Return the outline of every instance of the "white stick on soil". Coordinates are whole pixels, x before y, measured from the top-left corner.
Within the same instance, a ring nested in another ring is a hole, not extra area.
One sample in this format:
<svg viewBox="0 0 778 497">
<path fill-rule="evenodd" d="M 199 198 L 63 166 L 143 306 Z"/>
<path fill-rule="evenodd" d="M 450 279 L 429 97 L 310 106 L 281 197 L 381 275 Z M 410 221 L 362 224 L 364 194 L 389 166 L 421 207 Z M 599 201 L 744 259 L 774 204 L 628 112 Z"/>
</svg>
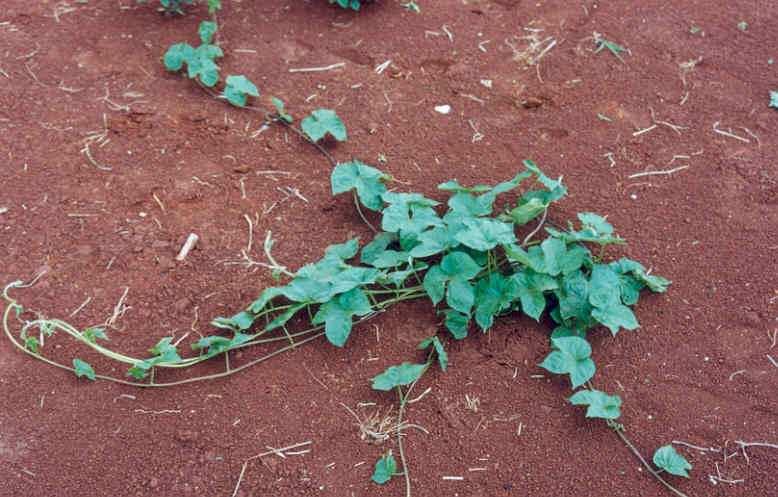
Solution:
<svg viewBox="0 0 778 497">
<path fill-rule="evenodd" d="M 194 234 L 195 233 L 190 233 L 180 251 L 176 257 L 176 261 L 183 261 L 187 257 L 189 253 L 194 247 L 199 239 L 198 235 Z"/>
</svg>

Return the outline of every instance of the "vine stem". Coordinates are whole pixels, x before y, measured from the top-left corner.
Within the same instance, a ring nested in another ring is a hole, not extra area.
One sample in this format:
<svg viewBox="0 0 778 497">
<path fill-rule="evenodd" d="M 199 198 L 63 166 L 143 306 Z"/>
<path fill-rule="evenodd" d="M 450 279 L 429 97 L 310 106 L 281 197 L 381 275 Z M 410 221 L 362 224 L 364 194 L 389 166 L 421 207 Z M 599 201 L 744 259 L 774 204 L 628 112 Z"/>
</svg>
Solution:
<svg viewBox="0 0 778 497">
<path fill-rule="evenodd" d="M 362 220 L 374 233 L 378 233 L 378 231 L 367 219 L 363 213 L 360 204 L 359 199 L 355 190 L 353 192 L 353 198 L 355 207 L 358 214 Z"/>
<path fill-rule="evenodd" d="M 411 484 L 408 465 L 405 457 L 403 440 L 402 439 L 402 430 L 397 430 L 398 445 L 398 449 L 401 461 L 406 487 L 406 497 L 411 497 Z M 403 419 L 404 412 L 407 401 L 407 397 L 415 383 L 415 381 L 408 390 L 404 396 L 401 389 L 398 385 L 398 394 L 400 398 L 400 406 L 398 412 L 398 417 L 397 422 L 398 426 L 401 426 Z"/>
<path fill-rule="evenodd" d="M 408 388 L 404 395 L 400 386 L 397 387 L 400 403 L 398 414 L 397 425 L 400 426 L 402 425 L 405 408 L 411 393 L 419 380 L 426 372 L 430 368 L 432 357 L 432 352 L 430 352 L 424 369 L 417 379 L 408 387 Z M 397 430 L 398 445 L 398 449 L 401 461 L 406 487 L 406 497 L 412 497 L 412 488 L 407 461 L 405 457 L 402 430 Z"/>
<path fill-rule="evenodd" d="M 689 497 L 685 494 L 677 489 L 663 478 L 661 476 L 658 472 L 654 470 L 644 458 L 639 451 L 633 444 L 618 425 L 609 423 L 609 427 L 617 434 L 620 439 L 632 452 L 652 476 L 653 476 L 669 490 L 677 496 L 680 497 Z"/>
</svg>

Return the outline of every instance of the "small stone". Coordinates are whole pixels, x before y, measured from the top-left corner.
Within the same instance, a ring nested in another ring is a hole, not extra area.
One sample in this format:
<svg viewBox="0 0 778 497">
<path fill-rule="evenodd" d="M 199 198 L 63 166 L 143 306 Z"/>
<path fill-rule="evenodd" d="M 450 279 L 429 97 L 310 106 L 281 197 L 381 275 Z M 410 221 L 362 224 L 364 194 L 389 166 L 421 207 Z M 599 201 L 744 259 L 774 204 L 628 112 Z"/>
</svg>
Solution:
<svg viewBox="0 0 778 497">
<path fill-rule="evenodd" d="M 442 105 L 434 106 L 434 110 L 437 112 L 445 115 L 450 113 L 452 109 L 450 105 L 446 104 Z"/>
<path fill-rule="evenodd" d="M 185 297 L 183 297 L 175 302 L 174 305 L 174 309 L 179 312 L 182 312 L 186 310 L 191 304 L 191 300 Z"/>
<path fill-rule="evenodd" d="M 76 255 L 83 256 L 89 256 L 93 254 L 94 252 L 94 247 L 90 245 L 79 245 L 79 246 L 75 248 L 75 251 Z"/>
<path fill-rule="evenodd" d="M 233 171 L 238 173 L 245 174 L 249 172 L 250 172 L 251 168 L 248 164 L 240 164 L 233 167 Z"/>
<path fill-rule="evenodd" d="M 532 109 L 541 107 L 544 101 L 539 98 L 535 97 L 529 97 L 521 102 L 522 107 L 526 109 Z"/>
<path fill-rule="evenodd" d="M 761 320 L 759 314 L 753 311 L 748 311 L 744 313 L 744 320 L 746 324 L 754 328 L 758 328 L 761 324 Z"/>
<path fill-rule="evenodd" d="M 177 441 L 185 443 L 192 442 L 196 440 L 197 436 L 195 432 L 190 430 L 182 430 L 176 433 L 176 439 Z"/>
<path fill-rule="evenodd" d="M 160 256 L 158 259 L 159 266 L 162 271 L 167 271 L 171 270 L 175 267 L 175 263 L 172 257 L 166 256 Z"/>
</svg>

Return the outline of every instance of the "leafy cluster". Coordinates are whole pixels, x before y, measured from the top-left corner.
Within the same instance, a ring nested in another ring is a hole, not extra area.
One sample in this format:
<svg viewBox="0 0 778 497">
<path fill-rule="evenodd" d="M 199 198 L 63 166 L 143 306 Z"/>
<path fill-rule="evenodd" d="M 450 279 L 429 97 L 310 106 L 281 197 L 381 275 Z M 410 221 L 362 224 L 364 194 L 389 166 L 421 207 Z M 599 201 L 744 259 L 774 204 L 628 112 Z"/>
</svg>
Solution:
<svg viewBox="0 0 778 497">
<path fill-rule="evenodd" d="M 342 348 L 349 338 L 354 321 L 384 309 L 389 303 L 410 298 L 428 298 L 441 316 L 446 329 L 457 340 L 465 338 L 473 328 L 488 332 L 497 317 L 520 311 L 538 322 L 545 313 L 557 324 L 551 334 L 551 351 L 540 366 L 553 373 L 569 376 L 573 390 L 586 385 L 597 370 L 586 334 L 601 325 L 615 335 L 622 329 L 637 330 L 638 322 L 633 310 L 643 289 L 664 293 L 670 282 L 649 272 L 641 263 L 624 258 L 607 263 L 589 247 L 624 243 L 604 217 L 591 213 L 578 214 L 578 224 L 570 223 L 567 228 L 545 226 L 546 239 L 518 241 L 517 230 L 538 219 L 543 220 L 550 205 L 567 195 L 563 182 L 547 177 L 532 161 L 525 161 L 525 170 L 509 180 L 495 185 L 464 186 L 453 180 L 440 185 L 438 189 L 449 194 L 443 213 L 440 202 L 417 193 L 398 192 L 387 188 L 390 177 L 378 169 L 358 161 L 337 164 L 332 173 L 331 186 L 334 194 L 353 192 L 355 199 L 366 209 L 381 216 L 381 230 L 361 250 L 357 239 L 328 247 L 323 258 L 298 270 L 286 285 L 268 288 L 246 309 L 232 317 L 216 319 L 215 326 L 233 330 L 236 338 L 253 327 L 259 316 L 268 320 L 265 331 L 283 327 L 297 314 L 312 316 L 312 324 L 323 324 L 328 342 Z M 619 417 L 620 398 L 596 390 L 579 390 L 570 400 L 573 404 L 587 406 L 587 416 L 613 420 Z M 424 363 L 395 365 L 373 380 L 373 389 L 388 390 L 413 383 L 425 369 Z M 499 196 L 519 188 L 522 183 L 532 180 L 533 186 L 522 193 L 514 204 L 499 210 L 495 204 Z M 435 336 L 421 345 L 433 348 L 443 369 L 448 361 L 441 340 Z"/>
<path fill-rule="evenodd" d="M 187 5 L 191 6 L 195 3 L 197 3 L 196 0 L 160 0 L 161 10 L 168 14 L 184 14 L 184 6 Z M 207 0 L 208 9 L 210 14 L 212 14 L 221 9 L 221 0 Z M 146 0 L 138 0 L 142 2 Z"/>
<path fill-rule="evenodd" d="M 218 27 L 214 21 L 202 21 L 199 26 L 198 31 L 201 44 L 196 47 L 184 42 L 171 45 L 166 52 L 163 59 L 166 69 L 173 72 L 181 71 L 185 65 L 188 78 L 196 80 L 203 85 L 209 88 L 215 87 L 220 82 L 220 68 L 215 61 L 224 56 L 222 49 L 217 45 L 213 43 Z M 245 75 L 228 75 L 221 96 L 234 106 L 245 107 L 249 96 L 257 98 L 260 94 L 258 88 Z"/>
<path fill-rule="evenodd" d="M 329 4 L 335 4 L 345 9 L 350 9 L 355 11 L 359 11 L 362 3 L 367 3 L 367 0 L 329 0 Z"/>
</svg>

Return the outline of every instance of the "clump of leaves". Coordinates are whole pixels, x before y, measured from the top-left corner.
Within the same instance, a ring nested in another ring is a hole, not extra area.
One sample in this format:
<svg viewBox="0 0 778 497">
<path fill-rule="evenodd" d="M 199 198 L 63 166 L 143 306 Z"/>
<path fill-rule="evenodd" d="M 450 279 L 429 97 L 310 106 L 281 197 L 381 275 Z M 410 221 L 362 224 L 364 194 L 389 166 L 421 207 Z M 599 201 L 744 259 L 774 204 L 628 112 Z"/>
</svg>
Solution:
<svg viewBox="0 0 778 497">
<path fill-rule="evenodd" d="M 237 333 L 246 333 L 260 316 L 269 321 L 265 331 L 283 326 L 297 313 L 313 316 L 312 325 L 324 325 L 326 338 L 337 347 L 345 346 L 355 323 L 399 301 L 425 297 L 436 307 L 453 339 L 464 339 L 474 326 L 486 333 L 497 318 L 519 311 L 539 321 L 545 313 L 557 324 L 550 335 L 552 349 L 540 366 L 553 373 L 569 376 L 573 390 L 583 386 L 595 376 L 596 368 L 587 334 L 601 326 L 615 335 L 622 329 L 635 330 L 639 325 L 633 309 L 643 289 L 664 293 L 670 282 L 649 272 L 641 263 L 625 258 L 608 262 L 591 252 L 589 246 L 601 247 L 624 243 L 604 216 L 591 213 L 578 214 L 578 223 L 566 227 L 544 227 L 547 237 L 541 241 L 529 237 L 519 243 L 516 230 L 539 218 L 542 226 L 548 208 L 567 194 L 561 180 L 548 177 L 532 161 L 525 161 L 526 170 L 504 183 L 466 187 L 453 180 L 439 185 L 440 190 L 449 194 L 446 212 L 439 212 L 439 202 L 417 193 L 401 193 L 387 188 L 390 177 L 376 168 L 358 161 L 337 164 L 331 176 L 333 194 L 352 192 L 362 206 L 380 216 L 381 231 L 360 250 L 357 238 L 328 248 L 320 261 L 302 267 L 284 286 L 267 288 L 247 309 L 230 318 L 221 318 L 214 323 Z M 612 420 L 619 417 L 620 398 L 594 390 L 581 390 L 570 399 L 573 404 L 587 406 L 587 416 Z M 428 365 L 405 363 L 390 367 L 372 380 L 374 389 L 385 391 L 413 384 Z M 499 210 L 495 205 L 499 196 L 511 192 L 532 178 L 534 185 L 521 194 L 515 204 Z M 449 364 L 442 339 L 433 336 L 421 345 L 436 353 L 442 370 Z M 350 262 L 359 254 L 359 263 Z"/>
<path fill-rule="evenodd" d="M 770 101 L 768 106 L 774 108 L 778 109 L 778 90 L 776 91 L 770 91 Z"/>
<path fill-rule="evenodd" d="M 218 83 L 220 69 L 215 60 L 224 56 L 221 48 L 211 43 L 218 27 L 211 21 L 202 21 L 198 30 L 201 44 L 196 48 L 187 43 L 177 43 L 168 48 L 163 58 L 166 69 L 173 72 L 178 72 L 186 65 L 188 78 L 197 79 L 205 86 L 212 87 Z"/>
<path fill-rule="evenodd" d="M 196 0 L 160 0 L 160 10 L 168 14 L 175 14 L 184 15 L 184 6 L 186 5 L 190 6 L 196 3 Z M 221 0 L 207 0 L 207 4 L 209 13 L 213 14 L 221 9 Z M 138 0 L 139 3 L 145 3 L 147 0 Z"/>
<path fill-rule="evenodd" d="M 350 9 L 355 11 L 359 11 L 362 3 L 368 3 L 369 0 L 329 0 L 329 4 L 335 4 L 341 7 L 346 9 Z"/>
</svg>

